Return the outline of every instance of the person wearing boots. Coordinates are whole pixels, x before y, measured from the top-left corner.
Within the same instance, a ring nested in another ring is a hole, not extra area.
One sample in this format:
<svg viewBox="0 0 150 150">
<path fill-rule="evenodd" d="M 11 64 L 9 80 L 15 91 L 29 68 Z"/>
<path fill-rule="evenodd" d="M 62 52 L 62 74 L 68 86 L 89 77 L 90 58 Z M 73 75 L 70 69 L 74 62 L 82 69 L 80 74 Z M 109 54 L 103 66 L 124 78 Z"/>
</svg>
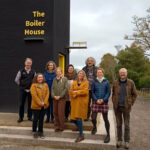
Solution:
<svg viewBox="0 0 150 150">
<path fill-rule="evenodd" d="M 69 90 L 71 86 L 77 75 L 75 71 L 74 66 L 71 64 L 69 64 L 66 69 L 65 77 L 68 79 L 68 92 L 66 100 L 65 113 L 65 121 L 67 122 L 69 120 L 71 107 L 70 106 L 70 101 Z"/>
<path fill-rule="evenodd" d="M 70 117 L 71 121 L 72 122 L 77 126 L 79 133 L 79 135 L 75 141 L 75 142 L 79 142 L 83 140 L 84 140 L 83 129 L 82 119 L 86 119 L 87 118 L 88 104 L 89 88 L 89 84 L 87 80 L 85 72 L 82 70 L 80 70 L 77 75 L 77 77 L 75 81 L 73 83 L 69 91 L 69 94 L 71 98 L 71 113 Z"/>
<path fill-rule="evenodd" d="M 49 105 L 49 89 L 47 83 L 45 83 L 45 79 L 43 74 L 41 73 L 39 73 L 34 77 L 33 82 L 31 88 L 32 101 L 31 106 L 33 113 L 33 126 L 32 124 L 33 137 L 36 138 L 39 136 L 42 138 L 44 137 L 43 132 L 43 124 L 45 112 L 46 109 Z M 38 127 L 38 133 L 37 130 L 37 125 Z"/>
<path fill-rule="evenodd" d="M 28 105 L 27 116 L 29 121 L 32 121 L 32 117 L 31 102 L 31 98 L 30 89 L 32 82 L 33 79 L 36 73 L 35 72 L 32 68 L 31 70 L 32 63 L 32 59 L 30 58 L 26 58 L 25 63 L 25 68 L 22 69 L 18 71 L 17 75 L 15 79 L 16 84 L 19 85 L 20 89 L 19 90 L 19 116 L 18 123 L 22 122 L 24 117 L 24 110 L 26 98 L 28 98 Z"/>
<path fill-rule="evenodd" d="M 96 62 L 94 58 L 92 57 L 88 57 L 90 58 L 87 58 L 85 62 L 86 66 L 81 69 L 84 70 L 86 74 L 87 79 L 89 82 L 89 99 L 88 106 L 87 119 L 83 120 L 85 121 L 88 121 L 90 117 L 91 113 L 91 106 L 92 92 L 91 91 L 92 83 L 96 78 L 96 73 L 97 67 L 95 66 L 96 64 Z"/>
<path fill-rule="evenodd" d="M 110 139 L 110 124 L 108 118 L 108 100 L 111 92 L 110 85 L 108 81 L 104 76 L 104 70 L 102 68 L 98 68 L 97 71 L 97 77 L 95 81 L 93 82 L 92 87 L 92 96 L 93 100 L 91 109 L 92 111 L 92 115 L 91 115 L 93 126 L 93 130 L 92 128 L 91 134 L 96 134 L 97 130 L 97 125 L 96 127 L 97 121 L 97 113 L 102 113 L 103 119 L 105 123 L 105 127 L 106 129 L 107 135 L 104 140 L 104 143 L 109 143 Z"/>
<path fill-rule="evenodd" d="M 112 98 L 113 106 L 116 118 L 117 128 L 117 145 L 116 143 L 117 148 L 120 148 L 122 145 L 122 118 L 124 121 L 124 135 L 125 149 L 129 149 L 130 135 L 130 116 L 131 108 L 136 100 L 137 94 L 136 88 L 133 80 L 127 78 L 127 69 L 125 68 L 121 68 L 119 71 L 120 78 L 119 79 L 114 81 L 112 89 Z"/>
</svg>

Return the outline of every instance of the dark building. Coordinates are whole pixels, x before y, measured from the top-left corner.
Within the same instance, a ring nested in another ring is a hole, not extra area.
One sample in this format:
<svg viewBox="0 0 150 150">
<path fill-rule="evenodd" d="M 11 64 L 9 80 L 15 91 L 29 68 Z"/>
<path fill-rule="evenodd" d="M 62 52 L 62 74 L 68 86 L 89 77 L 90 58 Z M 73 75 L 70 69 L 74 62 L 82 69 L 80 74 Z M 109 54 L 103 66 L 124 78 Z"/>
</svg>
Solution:
<svg viewBox="0 0 150 150">
<path fill-rule="evenodd" d="M 0 79 L 1 77 L 0 86 L 0 112 L 18 112 L 18 92 L 17 87 L 14 82 L 15 77 L 19 69 L 24 68 L 24 61 L 26 57 L 33 58 L 33 64 L 32 68 L 34 68 L 36 72 L 43 72 L 47 61 L 52 60 L 56 62 L 56 64 L 60 66 L 64 69 L 69 62 L 69 51 L 65 48 L 69 46 L 70 24 L 70 0 L 1 0 L 0 3 Z"/>
</svg>

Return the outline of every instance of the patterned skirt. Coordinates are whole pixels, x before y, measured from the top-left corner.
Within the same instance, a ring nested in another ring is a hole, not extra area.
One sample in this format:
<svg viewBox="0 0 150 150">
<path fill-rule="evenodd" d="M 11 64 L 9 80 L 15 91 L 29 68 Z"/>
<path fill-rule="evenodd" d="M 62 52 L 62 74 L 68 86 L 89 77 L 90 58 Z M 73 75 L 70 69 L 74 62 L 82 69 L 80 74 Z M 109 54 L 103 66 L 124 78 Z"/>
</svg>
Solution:
<svg viewBox="0 0 150 150">
<path fill-rule="evenodd" d="M 91 111 L 94 112 L 99 113 L 97 112 L 103 113 L 107 113 L 109 108 L 108 103 L 98 104 L 94 101 L 93 103 L 92 101 Z"/>
</svg>

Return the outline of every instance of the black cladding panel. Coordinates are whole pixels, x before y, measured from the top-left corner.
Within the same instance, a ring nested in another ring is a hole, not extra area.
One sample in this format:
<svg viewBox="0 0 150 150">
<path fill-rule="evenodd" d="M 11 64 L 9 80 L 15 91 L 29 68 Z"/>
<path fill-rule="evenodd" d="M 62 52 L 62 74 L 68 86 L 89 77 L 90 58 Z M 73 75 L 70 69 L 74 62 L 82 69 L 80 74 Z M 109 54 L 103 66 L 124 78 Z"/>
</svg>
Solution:
<svg viewBox="0 0 150 150">
<path fill-rule="evenodd" d="M 63 53 L 66 57 L 66 64 L 68 64 L 69 57 L 69 53 L 64 49 L 69 45 L 70 23 L 70 0 L 61 0 L 60 2 L 57 0 L 1 0 L 0 3 L 0 64 L 0 76 L 1 80 L 0 89 L 0 112 L 18 112 L 18 89 L 14 82 L 15 77 L 19 69 L 24 68 L 24 62 L 25 58 L 29 57 L 33 59 L 33 67 L 36 72 L 43 72 L 45 65 L 48 60 L 54 60 L 58 65 L 58 53 Z M 34 35 L 25 36 L 25 29 L 36 30 L 44 30 L 44 35 Z M 45 21 L 44 26 L 40 26 L 28 27 L 26 25 L 26 21 L 35 21 L 33 20 Z M 44 17 L 33 17 L 33 11 L 37 11 L 46 13 Z"/>
</svg>

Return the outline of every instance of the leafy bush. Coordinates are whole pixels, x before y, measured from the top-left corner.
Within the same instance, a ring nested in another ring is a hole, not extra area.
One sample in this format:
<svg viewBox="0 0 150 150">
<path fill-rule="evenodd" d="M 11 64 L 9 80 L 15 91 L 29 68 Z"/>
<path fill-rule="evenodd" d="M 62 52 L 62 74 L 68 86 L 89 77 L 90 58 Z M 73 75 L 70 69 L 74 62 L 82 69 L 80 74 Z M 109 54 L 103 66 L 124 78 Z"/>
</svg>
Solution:
<svg viewBox="0 0 150 150">
<path fill-rule="evenodd" d="M 139 87 L 142 88 L 150 88 L 150 76 L 145 76 L 141 78 L 140 77 L 139 83 Z"/>
</svg>

